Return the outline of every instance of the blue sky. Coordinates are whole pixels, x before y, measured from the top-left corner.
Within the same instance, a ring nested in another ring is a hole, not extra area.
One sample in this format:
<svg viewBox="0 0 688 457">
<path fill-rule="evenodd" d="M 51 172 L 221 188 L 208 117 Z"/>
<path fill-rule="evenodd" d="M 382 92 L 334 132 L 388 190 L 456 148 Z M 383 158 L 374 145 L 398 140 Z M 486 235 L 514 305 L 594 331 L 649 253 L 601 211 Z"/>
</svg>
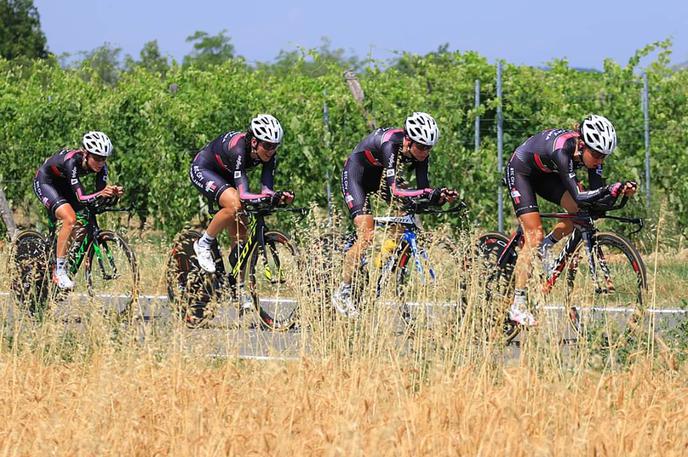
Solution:
<svg viewBox="0 0 688 457">
<path fill-rule="evenodd" d="M 567 58 L 573 67 L 601 68 L 605 56 L 624 64 L 638 48 L 651 42 L 671 37 L 674 41 L 672 62 L 676 63 L 688 61 L 688 0 L 655 0 L 651 2 L 570 0 L 566 2 L 549 0 L 417 1 L 396 0 L 298 1 L 247 0 L 239 1 L 204 0 L 185 1 L 173 0 L 35 0 L 51 52 L 58 54 L 92 49 L 106 42 L 122 48 L 124 54 L 137 55 L 146 41 L 157 39 L 163 53 L 180 61 L 192 48 L 184 39 L 199 29 L 214 34 L 226 28 L 238 53 L 251 61 L 271 61 L 283 49 L 293 49 L 297 46 L 317 47 L 323 35 L 331 38 L 333 47 L 343 48 L 361 57 L 369 55 L 382 59 L 392 57 L 395 49 L 425 54 L 448 41 L 451 50 L 476 51 L 493 61 L 500 57 L 516 64 L 541 65 L 554 58 Z"/>
</svg>

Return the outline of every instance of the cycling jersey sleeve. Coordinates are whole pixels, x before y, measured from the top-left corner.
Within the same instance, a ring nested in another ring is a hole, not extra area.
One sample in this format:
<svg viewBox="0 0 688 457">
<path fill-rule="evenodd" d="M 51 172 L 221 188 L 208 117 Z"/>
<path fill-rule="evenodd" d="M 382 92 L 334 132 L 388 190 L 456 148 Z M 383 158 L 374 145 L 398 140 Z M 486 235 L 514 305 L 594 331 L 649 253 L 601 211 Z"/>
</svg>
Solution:
<svg viewBox="0 0 688 457">
<path fill-rule="evenodd" d="M 567 151 L 567 147 L 565 146 L 554 152 L 552 157 L 557 166 L 558 172 L 565 189 L 572 195 L 577 204 L 587 204 L 592 203 L 607 195 L 607 190 L 604 186 L 593 190 L 584 191 L 579 188 L 572 159 L 572 151 Z"/>
<path fill-rule="evenodd" d="M 391 192 L 394 197 L 416 197 L 421 196 L 427 193 L 429 189 L 404 189 L 399 186 L 397 181 L 396 172 L 395 149 L 399 149 L 397 145 L 390 141 L 383 144 L 382 149 L 382 158 L 385 165 L 384 172 L 384 178 L 388 189 L 391 189 Z M 427 161 L 426 159 L 424 172 L 422 169 L 423 167 L 419 162 L 416 169 L 416 177 L 418 186 L 422 188 L 422 182 L 427 182 Z"/>
<path fill-rule="evenodd" d="M 276 154 L 266 163 L 262 164 L 262 168 L 261 177 L 262 188 L 261 192 L 266 195 L 270 195 L 274 194 L 274 178 L 276 167 Z"/>
<path fill-rule="evenodd" d="M 430 188 L 428 173 L 429 163 L 429 157 L 424 160 L 424 161 L 416 163 L 415 167 L 416 175 L 416 181 L 418 189 L 426 189 Z"/>
<path fill-rule="evenodd" d="M 107 184 L 108 174 L 108 172 L 107 165 L 104 165 L 100 172 L 99 171 L 96 175 L 95 181 L 96 185 L 96 191 L 99 192 L 105 188 Z"/>
<path fill-rule="evenodd" d="M 603 176 L 603 168 L 601 164 L 597 168 L 593 169 L 588 169 L 588 176 L 589 188 L 592 190 L 598 189 L 603 187 L 607 184 Z"/>
<path fill-rule="evenodd" d="M 234 178 L 239 194 L 240 200 L 253 200 L 260 199 L 266 197 L 270 195 L 269 193 L 262 192 L 259 194 L 251 193 L 249 189 L 247 176 L 243 166 L 241 162 L 237 161 L 237 165 L 234 171 Z M 263 178 L 265 174 L 265 167 L 269 164 L 263 164 Z M 263 189 L 265 186 L 264 181 L 263 183 Z"/>
<path fill-rule="evenodd" d="M 78 176 L 78 170 L 76 164 L 76 160 L 72 159 L 67 159 L 65 162 L 65 168 L 66 174 L 69 178 L 70 186 L 77 198 L 79 202 L 88 203 L 92 202 L 99 194 L 100 188 L 97 192 L 90 194 L 86 194 Z M 97 184 L 100 181 L 96 180 Z"/>
</svg>

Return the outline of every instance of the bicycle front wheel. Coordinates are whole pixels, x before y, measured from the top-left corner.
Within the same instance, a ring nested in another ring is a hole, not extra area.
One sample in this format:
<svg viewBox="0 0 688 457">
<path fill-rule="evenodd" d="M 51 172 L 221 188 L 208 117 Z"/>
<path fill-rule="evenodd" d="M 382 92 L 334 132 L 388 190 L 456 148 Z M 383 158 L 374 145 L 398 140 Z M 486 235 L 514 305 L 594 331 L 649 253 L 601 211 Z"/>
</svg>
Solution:
<svg viewBox="0 0 688 457">
<path fill-rule="evenodd" d="M 588 255 L 584 243 L 580 243 L 569 262 L 566 278 L 566 302 L 571 312 L 575 329 L 588 340 L 601 339 L 604 345 L 611 348 L 624 346 L 642 331 L 645 316 L 646 269 L 641 257 L 630 241 L 619 235 L 612 233 L 599 233 L 594 235 L 592 252 Z"/>
<path fill-rule="evenodd" d="M 407 243 L 403 246 L 396 260 L 396 297 L 399 302 L 401 316 L 407 325 L 418 327 L 422 322 L 424 327 L 440 328 L 456 324 L 465 307 L 465 290 L 463 278 L 465 271 L 465 262 L 458 246 L 446 239 L 429 239 L 415 253 Z"/>
<path fill-rule="evenodd" d="M 248 281 L 255 307 L 259 314 L 262 325 L 268 329 L 284 331 L 293 327 L 297 318 L 299 295 L 299 279 L 304 273 L 300 271 L 296 250 L 286 235 L 278 231 L 270 231 L 265 234 L 265 248 L 264 252 L 258 245 L 252 252 L 249 265 L 248 276 Z"/>
<path fill-rule="evenodd" d="M 97 243 L 91 243 L 86 254 L 85 272 L 88 296 L 105 304 L 110 304 L 109 308 L 120 314 L 133 312 L 138 299 L 138 269 L 135 256 L 128 244 L 122 237 L 111 231 L 103 231 L 99 233 Z"/>
</svg>

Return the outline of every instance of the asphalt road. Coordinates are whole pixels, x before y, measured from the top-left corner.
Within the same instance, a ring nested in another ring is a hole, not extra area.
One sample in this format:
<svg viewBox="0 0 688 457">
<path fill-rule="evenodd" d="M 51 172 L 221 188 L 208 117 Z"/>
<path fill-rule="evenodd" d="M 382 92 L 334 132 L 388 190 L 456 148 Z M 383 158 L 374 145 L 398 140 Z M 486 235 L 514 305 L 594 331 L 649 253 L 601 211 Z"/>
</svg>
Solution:
<svg viewBox="0 0 688 457">
<path fill-rule="evenodd" d="M 204 329 L 182 329 L 184 348 L 191 353 L 201 353 L 208 356 L 263 360 L 272 359 L 294 360 L 309 352 L 308 334 L 297 329 L 286 332 L 273 332 L 262 330 L 256 323 L 256 319 L 251 313 L 239 319 L 238 313 L 232 306 L 217 309 L 216 318 Z M 171 310 L 166 296 L 157 296 L 145 295 L 140 297 L 139 304 L 143 317 L 141 331 L 142 339 L 147 334 L 151 334 L 153 329 L 170 328 L 178 323 Z M 649 311 L 655 320 L 655 327 L 663 334 L 688 317 L 686 309 L 657 309 Z M 94 305 L 88 303 L 87 297 L 74 294 L 58 305 L 54 312 L 66 322 L 78 322 L 79 307 Z M 6 292 L 0 292 L 0 302 L 6 322 L 14 320 L 17 308 L 10 306 L 10 295 Z M 549 325 L 562 322 L 563 306 L 544 306 Z M 595 310 L 597 320 L 603 315 L 607 318 L 621 320 L 628 318 L 627 309 Z M 121 306 L 122 298 L 117 296 L 101 296 L 99 302 L 105 309 Z M 452 304 L 425 304 L 430 319 Z M 519 352 L 518 337 L 516 343 L 510 347 L 505 355 L 509 358 L 517 357 Z M 565 339 L 572 339 L 570 335 L 561 335 Z M 391 325 L 402 326 L 397 322 L 392 322 Z M 400 345 L 405 337 L 400 335 Z"/>
</svg>

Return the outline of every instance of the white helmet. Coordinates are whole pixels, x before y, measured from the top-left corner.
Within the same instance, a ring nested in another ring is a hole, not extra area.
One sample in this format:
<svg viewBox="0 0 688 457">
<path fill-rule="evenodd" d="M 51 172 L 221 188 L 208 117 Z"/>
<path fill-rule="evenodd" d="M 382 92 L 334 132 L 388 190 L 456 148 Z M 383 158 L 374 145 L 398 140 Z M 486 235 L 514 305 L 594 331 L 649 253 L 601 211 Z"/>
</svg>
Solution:
<svg viewBox="0 0 688 457">
<path fill-rule="evenodd" d="M 617 140 L 615 130 L 611 122 L 603 116 L 591 114 L 583 120 L 581 127 L 581 132 L 584 143 L 593 150 L 606 155 L 610 155 L 616 147 Z"/>
<path fill-rule="evenodd" d="M 405 124 L 405 131 L 409 138 L 415 142 L 429 146 L 432 146 L 436 144 L 439 138 L 439 131 L 436 122 L 433 117 L 426 113 L 420 112 L 415 112 L 407 118 Z"/>
<path fill-rule="evenodd" d="M 270 114 L 259 114 L 251 120 L 249 129 L 257 139 L 263 141 L 271 143 L 281 143 L 283 135 L 283 130 L 278 120 Z"/>
<path fill-rule="evenodd" d="M 112 144 L 108 136 L 101 132 L 97 131 L 92 131 L 87 133 L 83 136 L 82 143 L 83 148 L 88 152 L 100 156 L 107 157 L 111 155 L 113 149 Z"/>
</svg>

